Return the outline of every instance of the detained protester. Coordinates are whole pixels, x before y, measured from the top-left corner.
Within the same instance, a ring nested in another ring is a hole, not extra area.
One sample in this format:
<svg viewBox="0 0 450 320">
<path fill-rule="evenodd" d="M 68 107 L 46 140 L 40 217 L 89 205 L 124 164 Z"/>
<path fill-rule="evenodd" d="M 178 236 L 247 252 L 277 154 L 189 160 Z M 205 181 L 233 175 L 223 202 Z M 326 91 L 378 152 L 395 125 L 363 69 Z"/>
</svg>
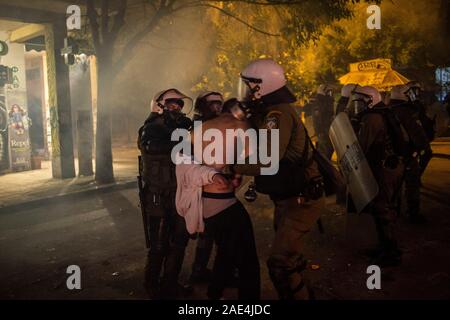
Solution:
<svg viewBox="0 0 450 320">
<path fill-rule="evenodd" d="M 234 190 L 240 183 L 240 177 L 235 175 L 227 180 L 220 169 L 224 167 L 224 162 L 213 164 L 207 161 L 203 162 L 210 165 L 201 165 L 193 156 L 186 153 L 180 153 L 177 160 L 176 172 L 178 185 L 176 203 L 178 213 L 185 218 L 188 232 L 192 234 L 205 232 L 212 236 L 217 246 L 217 253 L 214 264 L 212 277 L 207 293 L 209 298 L 215 300 L 222 298 L 224 290 L 235 269 L 238 269 L 238 298 L 245 300 L 260 298 L 260 272 L 252 224 L 249 216 L 245 208 L 235 196 Z M 235 127 L 237 122 L 246 123 L 242 121 L 238 121 L 230 114 L 223 114 L 202 124 L 202 129 L 207 130 L 211 128 L 224 130 Z M 232 144 L 224 141 L 225 151 Z M 202 145 L 202 150 L 207 145 Z M 195 132 L 193 140 L 195 141 Z"/>
<path fill-rule="evenodd" d="M 366 252 L 371 259 L 370 263 L 381 267 L 394 266 L 401 263 L 401 252 L 398 246 L 395 234 L 396 220 L 398 213 L 397 202 L 404 172 L 403 160 L 405 156 L 405 149 L 406 143 L 401 126 L 389 108 L 382 102 L 380 93 L 373 87 L 365 86 L 354 89 L 352 99 L 353 105 L 351 114 L 359 142 L 379 187 L 379 192 L 367 208 L 374 217 L 378 238 L 378 246 Z"/>
<path fill-rule="evenodd" d="M 190 278 L 190 283 L 195 283 L 209 281 L 211 277 L 210 271 L 207 267 L 213 247 L 214 241 L 213 236 L 206 233 L 207 232 L 203 232 L 198 235 L 194 261 Z M 194 121 L 206 121 L 216 117 L 222 113 L 223 103 L 223 97 L 221 93 L 212 91 L 208 91 L 199 95 L 195 101 L 194 106 L 195 115 L 194 116 Z"/>
<path fill-rule="evenodd" d="M 265 175 L 263 171 L 265 166 L 261 163 L 251 164 L 236 164 L 230 167 L 233 172 L 245 175 L 255 176 L 256 190 L 261 193 L 268 194 L 275 205 L 274 221 L 275 235 L 270 255 L 267 263 L 271 279 L 281 299 L 310 299 L 310 292 L 306 286 L 302 271 L 306 268 L 307 262 L 303 254 L 303 239 L 319 218 L 322 206 L 323 182 L 321 174 L 313 154 L 313 149 L 305 128 L 291 104 L 297 100 L 286 86 L 287 82 L 283 68 L 272 59 L 259 59 L 250 63 L 241 73 L 241 98 L 245 109 L 232 111 L 237 116 L 249 118 L 256 128 L 269 130 L 279 130 L 279 141 L 272 141 L 270 134 L 268 139 L 259 140 L 258 145 L 260 150 L 264 143 L 269 151 L 273 146 L 279 154 L 278 172 Z"/>
<path fill-rule="evenodd" d="M 151 105 L 151 112 L 144 124 L 139 130 L 138 137 L 138 147 L 141 152 L 140 175 L 140 197 L 143 214 L 145 233 L 148 250 L 147 263 L 145 269 L 145 287 L 150 296 L 155 299 L 174 299 L 178 297 L 180 289 L 178 278 L 182 265 L 189 236 L 186 229 L 184 220 L 177 214 L 175 206 L 176 185 L 175 166 L 171 159 L 172 148 L 176 142 L 171 141 L 172 132 L 178 129 L 191 129 L 192 121 L 181 112 L 185 103 L 191 99 L 176 89 L 168 89 L 155 95 Z"/>
<path fill-rule="evenodd" d="M 405 159 L 405 172 L 404 181 L 405 187 L 406 209 L 410 222 L 416 224 L 426 222 L 425 218 L 420 212 L 420 198 L 421 176 L 432 156 L 432 152 L 429 140 L 420 120 L 418 110 L 414 107 L 413 102 L 416 97 L 413 86 L 405 85 L 400 85 L 392 88 L 389 106 L 405 129 L 409 139 L 407 156 Z"/>
</svg>

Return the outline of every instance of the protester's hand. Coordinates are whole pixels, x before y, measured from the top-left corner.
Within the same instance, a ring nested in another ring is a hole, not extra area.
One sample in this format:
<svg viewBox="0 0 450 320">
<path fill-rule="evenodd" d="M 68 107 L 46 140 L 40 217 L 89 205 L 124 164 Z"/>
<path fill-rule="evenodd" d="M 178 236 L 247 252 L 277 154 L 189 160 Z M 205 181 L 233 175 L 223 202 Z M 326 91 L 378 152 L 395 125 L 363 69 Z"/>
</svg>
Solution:
<svg viewBox="0 0 450 320">
<path fill-rule="evenodd" d="M 219 174 L 215 174 L 213 177 L 213 181 L 214 183 L 224 187 L 227 187 L 229 183 L 229 182 L 223 175 Z"/>
</svg>

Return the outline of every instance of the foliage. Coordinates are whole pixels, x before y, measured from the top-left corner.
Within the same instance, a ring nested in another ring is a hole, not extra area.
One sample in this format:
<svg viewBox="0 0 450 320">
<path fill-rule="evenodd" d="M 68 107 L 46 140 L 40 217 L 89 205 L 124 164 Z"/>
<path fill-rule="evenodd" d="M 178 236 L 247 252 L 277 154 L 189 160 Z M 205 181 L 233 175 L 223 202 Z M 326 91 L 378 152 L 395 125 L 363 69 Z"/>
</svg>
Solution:
<svg viewBox="0 0 450 320">
<path fill-rule="evenodd" d="M 235 22 L 233 18 L 225 17 L 215 10 L 209 10 L 208 14 L 216 30 L 215 57 L 202 79 L 193 89 L 197 91 L 205 90 L 209 87 L 214 87 L 228 95 L 234 95 L 239 72 L 250 60 L 263 57 L 270 57 L 281 63 L 285 67 L 290 84 L 299 96 L 304 95 L 306 88 L 303 83 L 298 54 L 301 47 L 309 43 L 313 43 L 318 40 L 323 29 L 328 25 L 337 20 L 350 17 L 352 12 L 348 6 L 351 1 L 291 1 L 289 5 L 271 6 L 264 6 L 230 1 L 223 4 L 223 8 L 235 16 L 243 18 L 249 24 L 257 28 L 266 30 L 271 36 Z"/>
<path fill-rule="evenodd" d="M 244 28 L 224 18 L 214 20 L 216 14 L 210 13 L 217 29 L 217 44 L 216 59 L 200 83 L 195 86 L 196 91 L 210 86 L 222 89 L 228 93 L 232 92 L 239 70 L 250 60 L 258 57 L 267 56 L 274 58 L 285 67 L 291 86 L 299 97 L 307 97 L 321 82 L 337 83 L 337 79 L 348 71 L 348 63 L 375 58 L 391 58 L 395 67 L 408 76 L 425 81 L 432 81 L 433 70 L 436 66 L 449 65 L 449 42 L 442 29 L 444 22 L 441 12 L 442 0 L 418 1 L 396 0 L 395 2 L 387 1 L 381 3 L 381 15 L 382 23 L 381 30 L 368 30 L 366 24 L 368 3 L 339 2 L 340 6 L 324 15 L 324 7 L 331 4 L 326 1 L 313 4 L 305 1 L 304 7 L 299 5 L 282 8 L 259 8 L 246 18 L 251 24 L 271 26 L 275 29 L 282 29 L 282 37 L 269 37 Z M 244 6 L 234 10 L 237 14 L 251 11 Z"/>
</svg>

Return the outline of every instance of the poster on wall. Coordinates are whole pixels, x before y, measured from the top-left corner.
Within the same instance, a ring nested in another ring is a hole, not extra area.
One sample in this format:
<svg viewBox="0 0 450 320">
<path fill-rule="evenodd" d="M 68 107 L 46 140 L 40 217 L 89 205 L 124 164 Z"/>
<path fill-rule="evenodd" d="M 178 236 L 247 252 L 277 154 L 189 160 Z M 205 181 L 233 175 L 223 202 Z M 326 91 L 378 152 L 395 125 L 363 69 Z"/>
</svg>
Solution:
<svg viewBox="0 0 450 320">
<path fill-rule="evenodd" d="M 31 125 L 26 106 L 26 93 L 20 90 L 7 90 L 6 103 L 5 102 L 8 120 L 9 153 L 9 157 L 10 169 L 13 171 L 18 171 L 31 170 L 31 151 L 29 130 Z"/>
<path fill-rule="evenodd" d="M 12 97 L 8 97 L 7 102 L 9 125 L 9 141 L 11 165 L 12 171 L 31 170 L 30 163 L 30 148 L 29 129 L 31 124 L 26 110 L 23 106 L 26 101 L 23 96 L 23 94 L 16 94 Z"/>
<path fill-rule="evenodd" d="M 29 117 L 27 98 L 25 57 L 24 54 L 24 45 L 19 43 L 11 43 L 7 41 L 8 34 L 0 31 L 0 39 L 8 43 L 8 51 L 6 55 L 2 56 L 2 65 L 6 66 L 12 70 L 12 83 L 7 83 L 4 87 L 5 101 L 4 105 L 6 109 L 8 124 L 9 169 L 14 171 L 31 170 L 31 152 L 30 133 L 29 129 L 32 124 Z"/>
</svg>

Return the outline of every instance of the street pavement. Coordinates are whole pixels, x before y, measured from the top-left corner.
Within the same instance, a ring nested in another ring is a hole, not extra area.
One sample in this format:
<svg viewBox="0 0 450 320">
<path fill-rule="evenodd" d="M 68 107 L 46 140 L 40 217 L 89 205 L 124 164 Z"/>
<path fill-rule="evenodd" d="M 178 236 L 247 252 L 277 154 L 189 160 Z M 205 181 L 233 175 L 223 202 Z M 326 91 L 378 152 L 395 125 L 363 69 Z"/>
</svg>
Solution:
<svg viewBox="0 0 450 320">
<path fill-rule="evenodd" d="M 146 253 L 137 189 L 130 188 L 99 193 L 87 193 L 82 197 L 70 198 L 21 210 L 0 213 L 0 299 L 148 299 L 142 285 Z M 305 237 L 305 254 L 308 259 L 307 277 L 318 299 L 450 299 L 450 293 L 450 182 L 450 160 L 435 157 L 424 175 L 422 195 L 423 213 L 429 218 L 429 224 L 422 226 L 413 226 L 408 224 L 402 215 L 399 220 L 399 240 L 404 252 L 403 263 L 400 267 L 382 269 L 382 290 L 368 290 L 366 284 L 368 262 L 358 251 L 375 243 L 374 227 L 369 215 L 346 215 L 342 207 L 335 205 L 332 198 L 328 199 L 322 217 L 325 233 L 321 234 L 316 227 Z M 276 299 L 276 294 L 270 281 L 265 262 L 269 254 L 273 236 L 272 223 L 272 206 L 267 197 L 260 195 L 254 204 L 244 202 L 253 220 L 261 268 L 263 299 Z M 66 268 L 74 264 L 81 267 L 81 290 L 68 290 L 66 286 Z M 192 263 L 195 241 L 190 241 L 181 276 L 181 281 L 187 281 Z M 195 287 L 190 299 L 204 299 L 206 287 L 202 285 Z M 236 298 L 236 289 L 228 289 L 224 297 L 230 299 Z M 239 192 L 240 198 L 245 189 L 245 184 Z"/>
<path fill-rule="evenodd" d="M 77 176 L 73 178 L 63 179 L 52 179 L 51 161 L 42 161 L 42 169 L 10 173 L 0 176 L 0 212 L 4 211 L 8 211 L 9 207 L 20 205 L 24 203 L 38 203 L 42 200 L 63 196 L 79 192 L 93 191 L 106 186 L 98 186 L 94 180 L 94 176 Z M 125 184 L 131 181 L 135 182 L 138 171 L 137 166 L 137 159 L 139 151 L 136 147 L 124 146 L 117 146 L 113 148 L 113 165 L 115 180 L 115 184 Z M 75 158 L 75 166 L 77 173 L 78 164 L 78 160 Z M 95 168 L 94 161 L 92 166 Z"/>
</svg>

